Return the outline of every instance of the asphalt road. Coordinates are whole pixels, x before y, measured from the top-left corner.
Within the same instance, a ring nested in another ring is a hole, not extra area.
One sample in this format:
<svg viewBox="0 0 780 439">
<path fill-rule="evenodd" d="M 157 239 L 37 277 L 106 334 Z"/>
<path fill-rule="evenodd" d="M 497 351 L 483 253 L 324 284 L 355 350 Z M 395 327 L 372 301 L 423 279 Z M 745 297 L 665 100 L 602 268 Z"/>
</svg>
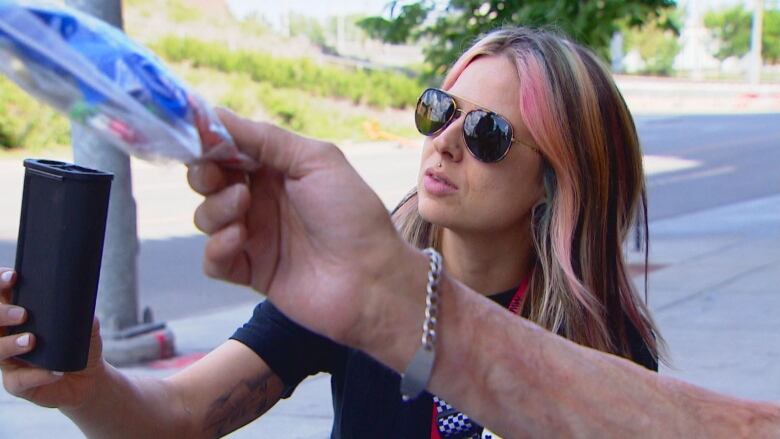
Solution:
<svg viewBox="0 0 780 439">
<path fill-rule="evenodd" d="M 649 220 L 658 220 L 732 204 L 742 201 L 761 198 L 780 193 L 780 114 L 761 115 L 719 116 L 685 116 L 646 118 L 638 118 L 637 125 L 644 152 L 653 155 L 670 156 L 695 162 L 695 167 L 674 172 L 650 175 L 648 179 L 649 195 Z"/>
<path fill-rule="evenodd" d="M 637 117 L 637 125 L 645 154 L 685 164 L 668 168 L 647 165 L 651 221 L 701 211 L 780 193 L 780 115 Z M 140 304 L 151 308 L 157 320 L 167 320 L 208 313 L 238 304 L 258 301 L 259 297 L 250 291 L 208 279 L 202 274 L 201 262 L 204 239 L 192 227 L 191 214 L 200 199 L 188 190 L 184 181 L 184 170 L 181 166 L 159 167 L 137 162 L 134 166 L 134 191 L 138 203 L 141 250 L 139 264 Z M 417 149 L 385 145 L 366 147 L 356 146 L 345 148 L 347 156 L 364 178 L 378 193 L 389 208 L 412 186 L 416 176 L 419 153 Z M 15 233 L 19 187 L 11 187 L 21 180 L 18 163 L 6 163 L 0 179 L 8 208 L 0 220 L 0 264 L 13 265 Z"/>
</svg>

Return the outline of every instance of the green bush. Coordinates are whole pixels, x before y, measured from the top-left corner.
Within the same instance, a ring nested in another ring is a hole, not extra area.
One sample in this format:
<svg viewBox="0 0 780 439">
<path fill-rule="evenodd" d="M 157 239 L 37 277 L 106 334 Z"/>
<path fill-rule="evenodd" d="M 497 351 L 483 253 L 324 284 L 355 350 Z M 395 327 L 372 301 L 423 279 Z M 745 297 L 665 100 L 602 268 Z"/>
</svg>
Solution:
<svg viewBox="0 0 780 439">
<path fill-rule="evenodd" d="M 626 24 L 622 26 L 624 37 L 624 50 L 636 49 L 644 62 L 644 66 L 639 72 L 644 74 L 668 76 L 672 74 L 674 61 L 681 48 L 677 35 L 664 27 L 663 22 L 679 23 L 681 19 L 676 10 L 668 10 L 656 18 L 650 19 L 640 28 L 632 28 Z M 680 26 L 675 23 L 675 27 Z"/>
<path fill-rule="evenodd" d="M 674 61 L 681 48 L 680 44 L 675 36 L 655 28 L 644 33 L 641 38 L 637 39 L 637 48 L 641 56 L 645 62 L 645 65 L 641 72 L 645 74 L 667 76 L 672 74 Z"/>
<path fill-rule="evenodd" d="M 256 102 L 260 103 L 267 113 L 283 126 L 308 136 L 336 141 L 349 139 L 354 140 L 369 140 L 365 127 L 367 122 L 378 118 L 377 114 L 366 108 L 347 108 L 343 103 L 340 105 L 331 99 L 323 98 L 313 98 L 305 92 L 295 89 L 274 87 L 268 83 L 259 83 L 252 94 Z M 386 125 L 382 127 L 384 131 L 404 137 L 411 137 L 417 134 L 410 122 L 408 126 L 398 126 Z"/>
<path fill-rule="evenodd" d="M 34 150 L 66 145 L 70 143 L 70 128 L 68 120 L 63 116 L 29 96 L 8 79 L 0 76 L 0 150 L 6 150 L 16 148 L 22 148 Z"/>
<path fill-rule="evenodd" d="M 310 93 L 299 89 L 277 87 L 267 82 L 257 82 L 252 80 L 249 74 L 241 73 L 226 73 L 211 69 L 201 68 L 195 69 L 181 64 L 170 64 L 191 87 L 201 93 L 210 102 L 230 109 L 251 118 L 270 120 L 287 128 L 308 136 L 339 142 L 346 140 L 359 141 L 372 140 L 366 128 L 367 123 L 374 121 L 381 121 L 381 130 L 392 135 L 407 138 L 413 138 L 419 136 L 414 128 L 410 109 L 400 110 L 386 109 L 382 110 L 367 106 L 355 106 L 345 100 L 319 96 L 314 96 Z"/>
<path fill-rule="evenodd" d="M 246 73 L 254 81 L 267 83 L 275 87 L 300 89 L 317 96 L 346 98 L 356 104 L 366 104 L 382 108 L 389 106 L 397 108 L 404 108 L 414 104 L 422 86 L 418 80 L 393 72 L 358 69 L 351 69 L 318 64 L 308 59 L 292 59 L 275 57 L 262 53 L 246 51 L 231 51 L 219 44 L 203 42 L 194 39 L 173 37 L 169 36 L 164 38 L 151 47 L 163 57 L 174 62 L 190 62 L 196 67 L 207 67 L 228 73 Z"/>
</svg>

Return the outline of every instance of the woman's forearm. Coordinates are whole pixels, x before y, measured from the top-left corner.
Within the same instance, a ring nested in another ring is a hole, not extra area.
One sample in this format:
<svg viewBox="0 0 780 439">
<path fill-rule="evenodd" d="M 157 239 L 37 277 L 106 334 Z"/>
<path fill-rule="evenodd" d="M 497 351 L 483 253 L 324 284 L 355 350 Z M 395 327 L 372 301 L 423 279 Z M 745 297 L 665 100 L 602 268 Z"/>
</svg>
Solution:
<svg viewBox="0 0 780 439">
<path fill-rule="evenodd" d="M 88 438 L 128 438 L 151 437 L 184 437 L 186 421 L 177 399 L 171 393 L 171 388 L 166 381 L 152 378 L 128 377 L 106 363 L 106 373 L 99 379 L 94 396 L 77 408 L 61 409 L 63 413 L 76 423 Z"/>
<path fill-rule="evenodd" d="M 579 346 L 509 313 L 504 309 L 449 278 L 445 276 L 441 289 L 436 352 L 437 357 L 429 389 L 495 432 L 505 437 L 764 437 L 780 437 L 780 409 L 777 405 L 748 402 L 724 396 L 651 372 L 624 359 Z M 366 318 L 373 323 L 354 344 L 399 372 L 403 371 L 419 344 L 423 314 L 427 264 L 424 256 L 410 252 L 395 267 L 394 273 L 375 292 L 374 310 L 366 313 Z"/>
</svg>

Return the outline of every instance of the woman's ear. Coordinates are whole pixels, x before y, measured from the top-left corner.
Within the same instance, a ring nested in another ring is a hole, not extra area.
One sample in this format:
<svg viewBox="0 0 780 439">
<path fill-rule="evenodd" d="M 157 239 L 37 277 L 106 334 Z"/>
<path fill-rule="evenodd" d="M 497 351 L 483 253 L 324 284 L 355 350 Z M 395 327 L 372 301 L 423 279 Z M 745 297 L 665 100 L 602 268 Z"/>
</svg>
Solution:
<svg viewBox="0 0 780 439">
<path fill-rule="evenodd" d="M 551 206 L 555 193 L 556 189 L 556 178 L 555 173 L 551 166 L 545 161 L 542 166 L 543 166 L 543 175 L 544 197 L 542 201 Z"/>
<path fill-rule="evenodd" d="M 539 224 L 542 219 L 547 215 L 549 208 L 550 204 L 547 203 L 545 199 L 541 199 L 532 207 L 531 214 L 532 222 L 534 225 Z"/>
</svg>

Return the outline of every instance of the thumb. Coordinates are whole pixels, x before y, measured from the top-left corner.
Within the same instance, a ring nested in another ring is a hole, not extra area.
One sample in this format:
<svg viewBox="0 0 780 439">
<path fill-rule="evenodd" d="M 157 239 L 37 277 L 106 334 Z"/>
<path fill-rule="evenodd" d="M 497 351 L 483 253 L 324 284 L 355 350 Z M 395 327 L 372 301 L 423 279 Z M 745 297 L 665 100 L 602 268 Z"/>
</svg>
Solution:
<svg viewBox="0 0 780 439">
<path fill-rule="evenodd" d="M 241 117 L 226 108 L 216 108 L 216 113 L 231 135 L 239 149 L 262 165 L 279 172 L 289 178 L 300 179 L 312 170 L 312 160 L 316 158 L 318 152 L 335 147 L 327 143 L 301 136 L 270 123 L 264 122 L 255 122 Z"/>
</svg>

